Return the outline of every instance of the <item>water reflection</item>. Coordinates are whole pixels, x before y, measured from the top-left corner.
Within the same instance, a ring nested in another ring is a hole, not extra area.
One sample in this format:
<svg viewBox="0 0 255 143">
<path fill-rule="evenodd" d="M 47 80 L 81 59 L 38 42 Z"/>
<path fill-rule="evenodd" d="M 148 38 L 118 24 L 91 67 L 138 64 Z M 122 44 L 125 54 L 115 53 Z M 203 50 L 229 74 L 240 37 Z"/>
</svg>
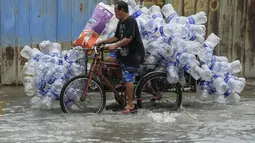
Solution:
<svg viewBox="0 0 255 143">
<path fill-rule="evenodd" d="M 255 100 L 252 98 L 243 98 L 239 104 L 235 105 L 221 105 L 213 103 L 202 103 L 198 102 L 192 97 L 186 97 L 181 111 L 175 112 L 168 112 L 167 109 L 159 109 L 151 111 L 147 110 L 139 110 L 138 114 L 122 115 L 118 112 L 114 112 L 110 110 L 105 111 L 101 114 L 63 114 L 56 102 L 55 108 L 49 111 L 43 110 L 34 110 L 30 109 L 27 103 L 30 98 L 25 96 L 19 97 L 15 96 L 12 98 L 5 98 L 6 103 L 2 110 L 3 115 L 0 118 L 0 142 L 29 142 L 33 143 L 38 142 L 115 142 L 171 142 L 255 142 Z M 108 103 L 112 103 L 110 100 Z"/>
</svg>

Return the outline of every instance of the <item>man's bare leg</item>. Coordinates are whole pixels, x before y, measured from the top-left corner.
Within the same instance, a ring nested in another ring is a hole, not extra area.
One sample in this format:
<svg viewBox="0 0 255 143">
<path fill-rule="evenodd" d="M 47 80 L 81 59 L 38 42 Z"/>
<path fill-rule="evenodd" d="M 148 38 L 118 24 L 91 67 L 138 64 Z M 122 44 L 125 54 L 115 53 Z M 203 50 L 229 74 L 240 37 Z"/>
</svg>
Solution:
<svg viewBox="0 0 255 143">
<path fill-rule="evenodd" d="M 104 58 L 104 62 L 115 62 L 117 60 L 115 58 L 108 56 Z M 97 68 L 99 68 L 100 64 L 98 62 L 97 64 Z"/>
<path fill-rule="evenodd" d="M 133 82 L 127 82 L 126 85 L 126 90 L 128 101 L 126 106 L 125 109 L 132 109 L 134 107 L 133 100 L 133 93 L 134 87 L 133 86 Z"/>
<path fill-rule="evenodd" d="M 104 58 L 104 62 L 107 62 L 112 63 L 116 62 L 116 59 L 112 57 L 108 56 Z M 111 70 L 107 70 L 107 72 L 109 76 L 113 76 L 113 72 Z"/>
<path fill-rule="evenodd" d="M 104 61 L 107 62 L 115 62 L 117 60 L 115 58 L 108 56 L 104 58 Z"/>
</svg>

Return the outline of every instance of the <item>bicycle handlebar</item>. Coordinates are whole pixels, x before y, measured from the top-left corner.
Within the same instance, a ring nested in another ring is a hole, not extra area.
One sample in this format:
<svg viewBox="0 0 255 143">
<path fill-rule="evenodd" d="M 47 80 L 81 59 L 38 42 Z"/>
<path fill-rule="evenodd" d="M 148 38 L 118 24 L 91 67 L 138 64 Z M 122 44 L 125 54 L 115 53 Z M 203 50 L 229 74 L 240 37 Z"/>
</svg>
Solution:
<svg viewBox="0 0 255 143">
<path fill-rule="evenodd" d="M 98 51 L 110 51 L 106 49 L 105 48 L 105 44 L 102 44 L 98 45 L 93 45 L 93 47 L 92 48 L 88 48 L 76 49 L 78 50 L 89 51 L 94 50 L 95 54 L 98 54 Z M 122 48 L 118 47 L 120 48 L 117 48 L 113 51 L 117 50 L 120 50 Z"/>
</svg>

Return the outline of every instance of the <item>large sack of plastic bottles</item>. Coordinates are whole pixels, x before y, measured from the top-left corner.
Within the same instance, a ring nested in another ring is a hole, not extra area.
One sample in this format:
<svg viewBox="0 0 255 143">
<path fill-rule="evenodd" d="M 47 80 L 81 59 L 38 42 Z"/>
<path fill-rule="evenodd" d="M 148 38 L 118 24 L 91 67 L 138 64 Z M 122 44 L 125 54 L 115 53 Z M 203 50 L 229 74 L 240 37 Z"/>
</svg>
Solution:
<svg viewBox="0 0 255 143">
<path fill-rule="evenodd" d="M 58 43 L 52 43 L 49 41 L 44 41 L 39 44 L 39 49 L 26 46 L 22 49 L 20 53 L 22 57 L 26 58 L 28 60 L 25 64 L 23 68 L 24 76 L 25 74 L 24 81 L 24 87 L 25 91 L 28 96 L 34 96 L 30 101 L 32 108 L 36 108 L 51 109 L 54 101 L 58 99 L 62 87 L 65 82 L 69 79 L 74 76 L 80 75 L 85 73 L 85 59 L 84 53 L 81 47 L 76 47 L 72 49 L 68 50 L 62 50 L 62 46 Z M 79 64 L 83 62 L 84 64 Z"/>
<path fill-rule="evenodd" d="M 237 60 L 230 62 L 227 57 L 213 55 L 213 50 L 220 43 L 220 39 L 216 34 L 212 33 L 205 37 L 206 31 L 205 23 L 207 22 L 207 15 L 202 11 L 187 17 L 179 16 L 171 4 L 167 4 L 161 7 L 154 5 L 149 8 L 140 6 L 136 4 L 135 0 L 123 0 L 129 4 L 129 12 L 131 16 L 135 17 L 139 27 L 140 32 L 146 52 L 145 63 L 141 65 L 140 70 L 146 72 L 146 71 L 159 70 L 167 72 L 167 81 L 172 84 L 179 82 L 185 84 L 184 72 L 188 73 L 196 80 L 200 80 L 198 87 L 198 96 L 200 100 L 207 101 L 212 101 L 222 103 L 234 103 L 239 102 L 240 98 L 239 93 L 241 93 L 246 83 L 244 78 L 234 76 L 234 74 L 241 72 L 242 68 L 240 61 Z M 75 48 L 68 51 L 61 51 L 61 46 L 57 43 L 51 43 L 47 40 L 39 44 L 40 50 L 26 46 L 21 52 L 22 56 L 29 60 L 24 67 L 24 74 L 26 75 L 24 80 L 25 92 L 30 96 L 34 96 L 29 103 L 36 107 L 50 109 L 53 101 L 59 98 L 60 91 L 64 83 L 71 77 L 80 74 L 84 71 L 84 66 L 77 63 L 78 59 L 83 58 L 84 54 Z M 118 21 L 114 14 L 114 5 L 107 5 L 101 2 L 97 5 L 93 14 L 78 38 L 73 42 L 73 46 L 77 46 L 85 48 L 90 48 L 96 41 L 108 38 L 114 35 Z"/>
</svg>

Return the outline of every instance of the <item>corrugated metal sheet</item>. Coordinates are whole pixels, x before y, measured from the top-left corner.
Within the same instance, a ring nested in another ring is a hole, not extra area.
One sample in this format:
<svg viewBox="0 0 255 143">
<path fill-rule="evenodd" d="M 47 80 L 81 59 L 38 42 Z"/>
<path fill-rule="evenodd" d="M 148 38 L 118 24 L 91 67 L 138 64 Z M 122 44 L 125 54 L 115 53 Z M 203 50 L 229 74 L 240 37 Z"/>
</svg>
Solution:
<svg viewBox="0 0 255 143">
<path fill-rule="evenodd" d="M 96 4 L 102 1 L 108 4 L 113 4 L 115 0 L 0 0 L 0 49 L 1 71 L 1 84 L 11 84 L 13 85 L 22 84 L 23 78 L 23 73 L 22 69 L 26 60 L 19 55 L 20 51 L 25 45 L 29 45 L 37 48 L 39 43 L 44 40 L 56 41 L 61 43 L 64 48 L 71 48 L 71 42 L 77 38 L 91 16 L 94 10 Z"/>
<path fill-rule="evenodd" d="M 1 76 L 0 76 L 2 84 L 22 84 L 23 79 L 22 68 L 26 60 L 21 57 L 19 53 L 25 44 L 35 47 L 43 40 L 48 40 L 60 42 L 64 48 L 71 48 L 71 41 L 75 40 L 78 36 L 91 16 L 95 6 L 98 2 L 102 1 L 106 3 L 112 3 L 117 0 L 0 0 L 0 44 Z M 204 11 L 208 14 L 207 31 L 207 35 L 213 32 L 221 38 L 221 43 L 215 48 L 215 54 L 227 56 L 232 61 L 237 59 L 242 61 L 243 71 L 240 76 L 251 77 L 255 78 L 255 4 L 255 0 L 166 0 L 166 3 L 172 3 L 179 15 L 185 16 L 193 14 L 200 11 Z M 156 3 L 159 1 L 157 0 L 143 0 L 149 2 Z"/>
<path fill-rule="evenodd" d="M 208 17 L 208 22 L 206 23 L 207 29 L 207 36 L 212 32 L 219 36 L 221 40 L 220 44 L 215 48 L 215 54 L 220 55 L 227 56 L 230 61 L 236 60 L 240 60 L 242 64 L 243 70 L 238 76 L 244 76 L 248 78 L 255 78 L 255 0 L 166 0 L 166 3 L 171 3 L 176 10 L 180 15 L 188 16 L 197 12 L 202 11 L 206 12 Z"/>
</svg>

